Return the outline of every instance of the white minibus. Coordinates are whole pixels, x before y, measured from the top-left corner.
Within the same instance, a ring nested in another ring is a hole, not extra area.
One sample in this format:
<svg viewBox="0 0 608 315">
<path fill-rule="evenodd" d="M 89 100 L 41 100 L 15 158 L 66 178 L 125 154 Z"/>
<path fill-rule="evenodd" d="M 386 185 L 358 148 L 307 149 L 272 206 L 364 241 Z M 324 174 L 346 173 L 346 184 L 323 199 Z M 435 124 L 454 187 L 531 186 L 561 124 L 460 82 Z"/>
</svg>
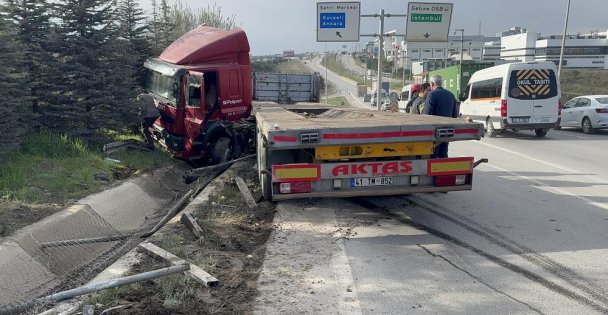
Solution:
<svg viewBox="0 0 608 315">
<path fill-rule="evenodd" d="M 485 123 L 486 129 L 486 134 L 491 137 L 507 129 L 516 130 L 534 130 L 538 137 L 544 137 L 550 129 L 555 127 L 559 123 L 561 90 L 559 81 L 556 77 L 556 68 L 553 62 L 520 62 L 500 65 L 480 70 L 473 74 L 461 98 L 460 113 L 463 117 L 470 117 L 473 121 Z"/>
</svg>

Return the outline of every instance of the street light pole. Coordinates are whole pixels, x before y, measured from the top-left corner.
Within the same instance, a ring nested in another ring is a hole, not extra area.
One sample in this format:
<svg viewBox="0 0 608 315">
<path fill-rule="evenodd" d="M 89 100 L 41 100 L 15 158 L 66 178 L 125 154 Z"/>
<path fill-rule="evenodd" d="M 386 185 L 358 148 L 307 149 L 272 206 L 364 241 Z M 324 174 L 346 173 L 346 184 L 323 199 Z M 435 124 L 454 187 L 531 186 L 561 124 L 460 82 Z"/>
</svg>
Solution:
<svg viewBox="0 0 608 315">
<path fill-rule="evenodd" d="M 403 86 L 405 86 L 405 62 L 406 58 L 405 54 L 403 50 L 401 50 L 402 54 L 401 53 L 402 61 L 402 70 L 403 82 Z"/>
<path fill-rule="evenodd" d="M 567 28 L 569 15 L 570 5 L 571 0 L 568 0 L 567 5 L 567 9 L 565 19 L 564 28 L 561 46 L 560 56 L 558 70 L 558 79 L 561 78 L 561 73 L 563 62 L 563 58 L 565 46 L 565 42 L 567 34 Z"/>
<path fill-rule="evenodd" d="M 460 66 L 458 80 L 457 85 L 457 89 L 458 93 L 457 97 L 459 97 L 461 93 L 462 72 L 463 55 L 464 51 L 464 40 L 463 36 L 464 32 L 464 29 L 455 29 L 455 31 L 454 36 L 459 30 L 461 33 L 461 39 L 460 62 L 459 61 Z"/>
</svg>

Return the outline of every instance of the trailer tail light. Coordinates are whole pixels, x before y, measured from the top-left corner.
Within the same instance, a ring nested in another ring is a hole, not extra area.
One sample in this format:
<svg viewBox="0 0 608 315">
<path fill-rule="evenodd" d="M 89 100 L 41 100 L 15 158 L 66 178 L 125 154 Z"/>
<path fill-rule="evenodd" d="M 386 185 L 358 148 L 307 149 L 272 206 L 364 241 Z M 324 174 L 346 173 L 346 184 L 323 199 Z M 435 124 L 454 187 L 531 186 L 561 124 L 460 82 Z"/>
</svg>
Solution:
<svg viewBox="0 0 608 315">
<path fill-rule="evenodd" d="M 305 193 L 308 193 L 312 191 L 312 186 L 311 182 L 289 182 L 285 183 L 280 183 L 279 188 L 279 192 L 282 194 Z"/>
<path fill-rule="evenodd" d="M 506 118 L 507 116 L 507 101 L 506 99 L 502 99 L 501 101 L 501 105 L 500 110 L 501 118 Z"/>
<path fill-rule="evenodd" d="M 558 100 L 558 116 L 561 116 L 563 107 L 563 104 L 561 100 Z"/>
<path fill-rule="evenodd" d="M 447 175 L 435 176 L 435 186 L 457 186 L 466 184 L 467 176 L 467 175 L 462 174 L 460 175 Z"/>
<path fill-rule="evenodd" d="M 595 109 L 596 113 L 608 113 L 608 108 L 597 108 Z"/>
</svg>

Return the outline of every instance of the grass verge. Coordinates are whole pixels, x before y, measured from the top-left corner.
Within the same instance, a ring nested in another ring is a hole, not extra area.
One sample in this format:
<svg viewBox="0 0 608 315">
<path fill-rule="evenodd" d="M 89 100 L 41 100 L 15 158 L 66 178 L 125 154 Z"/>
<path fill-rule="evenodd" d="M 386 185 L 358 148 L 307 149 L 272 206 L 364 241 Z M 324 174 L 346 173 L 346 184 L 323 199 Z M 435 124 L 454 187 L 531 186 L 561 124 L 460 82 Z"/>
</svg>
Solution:
<svg viewBox="0 0 608 315">
<path fill-rule="evenodd" d="M 119 162 L 106 159 L 99 147 L 81 139 L 73 139 L 63 135 L 41 132 L 28 135 L 19 149 L 1 157 L 0 170 L 0 227 L 0 236 L 5 236 L 22 227 L 37 221 L 82 197 L 98 191 L 116 180 L 124 179 L 135 173 L 157 167 L 171 158 L 159 150 L 153 152 L 133 151 L 119 152 L 108 157 Z"/>
<path fill-rule="evenodd" d="M 581 95 L 587 95 L 608 94 L 605 87 L 608 86 L 608 70 L 582 69 L 563 69 L 560 78 L 562 93 L 562 98 L 564 102 Z"/>
<path fill-rule="evenodd" d="M 328 98 L 328 100 L 327 104 L 337 106 L 346 106 L 350 107 L 351 105 L 350 103 L 345 96 L 338 96 L 336 97 L 332 97 Z"/>
<path fill-rule="evenodd" d="M 363 79 L 358 76 L 347 69 L 338 59 L 336 54 L 330 54 L 323 57 L 322 61 L 322 65 L 327 67 L 330 70 L 336 73 L 341 76 L 345 77 L 356 82 L 359 84 L 364 84 Z"/>
</svg>

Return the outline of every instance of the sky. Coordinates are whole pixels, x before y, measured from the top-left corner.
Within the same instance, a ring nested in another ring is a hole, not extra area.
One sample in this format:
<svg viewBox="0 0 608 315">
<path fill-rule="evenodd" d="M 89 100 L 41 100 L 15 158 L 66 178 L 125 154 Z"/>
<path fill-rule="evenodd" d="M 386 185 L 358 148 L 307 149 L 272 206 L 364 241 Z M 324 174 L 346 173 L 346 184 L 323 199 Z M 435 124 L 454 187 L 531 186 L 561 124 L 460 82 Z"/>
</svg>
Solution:
<svg viewBox="0 0 608 315">
<path fill-rule="evenodd" d="M 198 0 L 179 0 L 195 10 L 217 4 L 224 16 L 235 16 L 236 21 L 248 36 L 252 55 L 265 55 L 282 53 L 283 50 L 293 50 L 297 53 L 328 50 L 333 51 L 343 50 L 342 45 L 347 45 L 347 50 L 352 50 L 375 38 L 362 36 L 360 43 L 316 43 L 317 0 L 220 0 L 216 1 Z M 465 35 L 477 35 L 479 31 L 479 24 L 481 21 L 481 35 L 492 36 L 517 25 L 545 35 L 562 34 L 568 0 L 468 0 L 434 1 L 421 1 L 422 2 L 452 2 L 454 6 L 450 30 L 452 36 L 454 29 L 464 29 Z M 571 0 L 568 28 L 568 34 L 587 33 L 594 29 L 604 32 L 608 30 L 608 0 Z M 407 1 L 385 0 L 361 0 L 361 14 L 378 14 L 382 8 L 386 13 L 407 14 Z M 371 34 L 379 32 L 379 19 L 362 17 L 360 27 L 360 34 Z M 385 31 L 396 30 L 400 34 L 404 34 L 406 19 L 402 17 L 385 18 Z M 331 2 L 324 0 L 318 2 Z"/>
</svg>

